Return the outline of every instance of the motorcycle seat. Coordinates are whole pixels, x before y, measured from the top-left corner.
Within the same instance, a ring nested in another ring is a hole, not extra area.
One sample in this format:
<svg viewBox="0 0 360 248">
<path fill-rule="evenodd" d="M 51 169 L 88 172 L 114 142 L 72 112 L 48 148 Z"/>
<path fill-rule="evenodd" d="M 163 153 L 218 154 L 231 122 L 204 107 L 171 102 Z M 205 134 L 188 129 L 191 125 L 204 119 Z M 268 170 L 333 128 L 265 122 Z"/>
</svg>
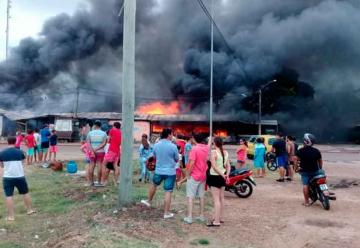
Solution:
<svg viewBox="0 0 360 248">
<path fill-rule="evenodd" d="M 326 177 L 324 174 L 320 174 L 315 176 L 311 179 L 310 183 L 311 183 L 318 179 Z"/>
<path fill-rule="evenodd" d="M 245 168 L 240 168 L 242 169 L 237 169 L 233 170 L 230 174 L 230 176 L 234 176 L 241 175 L 245 174 L 249 172 L 249 169 Z"/>
</svg>

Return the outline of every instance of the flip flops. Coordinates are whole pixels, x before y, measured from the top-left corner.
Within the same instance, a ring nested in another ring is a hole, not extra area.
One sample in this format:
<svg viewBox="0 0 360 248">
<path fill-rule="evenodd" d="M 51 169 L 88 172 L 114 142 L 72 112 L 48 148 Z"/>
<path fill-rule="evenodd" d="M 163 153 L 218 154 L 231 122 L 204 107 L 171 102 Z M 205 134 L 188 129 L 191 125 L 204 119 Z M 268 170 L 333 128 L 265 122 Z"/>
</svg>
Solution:
<svg viewBox="0 0 360 248">
<path fill-rule="evenodd" d="M 208 227 L 219 227 L 222 225 L 218 224 L 214 224 L 213 220 L 212 222 L 208 223 L 207 226 Z"/>
<path fill-rule="evenodd" d="M 36 210 L 32 210 L 34 209 L 27 211 L 27 215 L 31 215 L 36 213 Z"/>
</svg>

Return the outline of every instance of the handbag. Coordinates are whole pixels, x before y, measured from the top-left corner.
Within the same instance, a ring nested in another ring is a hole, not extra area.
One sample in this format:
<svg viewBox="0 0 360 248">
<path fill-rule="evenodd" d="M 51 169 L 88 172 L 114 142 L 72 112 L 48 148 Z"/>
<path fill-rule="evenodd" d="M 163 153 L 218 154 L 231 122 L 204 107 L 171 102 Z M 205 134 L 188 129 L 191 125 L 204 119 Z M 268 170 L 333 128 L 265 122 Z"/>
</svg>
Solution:
<svg viewBox="0 0 360 248">
<path fill-rule="evenodd" d="M 156 166 L 156 158 L 154 156 L 150 156 L 147 160 L 146 163 L 146 167 L 148 171 L 154 171 Z"/>
</svg>

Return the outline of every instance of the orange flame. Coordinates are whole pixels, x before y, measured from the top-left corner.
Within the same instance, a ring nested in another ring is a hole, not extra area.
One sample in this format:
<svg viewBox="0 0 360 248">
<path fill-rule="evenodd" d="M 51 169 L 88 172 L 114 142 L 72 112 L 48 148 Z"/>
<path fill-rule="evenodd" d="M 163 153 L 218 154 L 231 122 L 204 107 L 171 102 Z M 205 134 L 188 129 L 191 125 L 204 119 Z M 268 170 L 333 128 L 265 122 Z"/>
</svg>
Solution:
<svg viewBox="0 0 360 248">
<path fill-rule="evenodd" d="M 143 114 L 178 114 L 180 111 L 180 106 L 179 102 L 175 101 L 173 101 L 169 103 L 165 103 L 158 101 L 145 105 L 139 106 L 136 111 Z"/>
<path fill-rule="evenodd" d="M 215 131 L 214 135 L 220 137 L 224 138 L 228 136 L 228 132 L 225 130 L 219 130 Z"/>
</svg>

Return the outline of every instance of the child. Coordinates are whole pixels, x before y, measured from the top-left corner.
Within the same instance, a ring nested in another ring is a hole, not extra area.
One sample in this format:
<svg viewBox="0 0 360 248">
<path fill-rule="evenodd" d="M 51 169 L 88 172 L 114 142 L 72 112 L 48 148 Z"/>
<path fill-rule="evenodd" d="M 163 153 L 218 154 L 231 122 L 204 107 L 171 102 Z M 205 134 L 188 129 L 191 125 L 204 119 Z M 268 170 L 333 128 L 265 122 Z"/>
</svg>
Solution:
<svg viewBox="0 0 360 248">
<path fill-rule="evenodd" d="M 57 141 L 58 137 L 56 134 L 56 130 L 55 129 L 50 132 L 52 133 L 49 139 L 50 145 L 50 151 L 49 160 L 51 161 L 52 154 L 54 155 L 53 158 L 55 162 L 56 158 L 56 155 L 58 151 L 57 145 Z"/>
<path fill-rule="evenodd" d="M 88 170 L 89 166 L 88 166 L 90 162 L 90 159 L 94 156 L 88 144 L 89 143 L 84 142 L 83 141 L 81 146 L 80 149 L 84 154 L 85 156 L 86 167 L 85 172 L 86 170 L 86 176 L 87 184 L 84 186 L 90 186 L 88 175 Z"/>
<path fill-rule="evenodd" d="M 256 170 L 256 177 L 264 177 L 265 175 L 265 168 L 264 163 L 265 165 L 265 160 L 266 148 L 264 144 L 264 138 L 260 137 L 259 136 L 256 140 L 255 148 L 254 153 L 254 166 Z"/>
<path fill-rule="evenodd" d="M 247 143 L 244 139 L 240 139 L 240 145 L 237 150 L 237 164 L 236 169 L 239 169 L 245 166 L 246 162 L 247 149 L 248 147 Z"/>
<path fill-rule="evenodd" d="M 24 203 L 27 210 L 27 214 L 30 215 L 35 213 L 35 211 L 32 207 L 31 200 L 27 183 L 25 178 L 23 165 L 22 162 L 25 158 L 24 154 L 20 149 L 14 148 L 16 143 L 16 137 L 8 137 L 8 143 L 9 147 L 0 152 L 0 165 L 3 169 L 3 187 L 6 199 L 6 204 L 8 213 L 6 219 L 8 222 L 12 222 L 15 220 L 14 213 L 15 209 L 14 208 L 13 195 L 15 186 L 18 191 L 23 197 Z"/>
<path fill-rule="evenodd" d="M 34 150 L 36 143 L 34 135 L 32 130 L 28 130 L 27 135 L 25 137 L 25 142 L 28 149 L 27 154 L 27 165 L 31 165 L 33 161 L 34 155 Z"/>
<path fill-rule="evenodd" d="M 41 135 L 39 133 L 39 129 L 35 129 L 34 134 L 33 132 L 34 139 L 35 137 L 35 143 L 34 152 L 35 164 L 36 162 L 40 162 L 42 161 L 42 157 L 41 154 L 42 156 L 41 141 Z"/>
<path fill-rule="evenodd" d="M 23 141 L 23 137 L 21 133 L 21 131 L 17 131 L 16 134 L 16 139 L 15 148 L 20 149 L 21 147 L 21 145 Z"/>
</svg>

